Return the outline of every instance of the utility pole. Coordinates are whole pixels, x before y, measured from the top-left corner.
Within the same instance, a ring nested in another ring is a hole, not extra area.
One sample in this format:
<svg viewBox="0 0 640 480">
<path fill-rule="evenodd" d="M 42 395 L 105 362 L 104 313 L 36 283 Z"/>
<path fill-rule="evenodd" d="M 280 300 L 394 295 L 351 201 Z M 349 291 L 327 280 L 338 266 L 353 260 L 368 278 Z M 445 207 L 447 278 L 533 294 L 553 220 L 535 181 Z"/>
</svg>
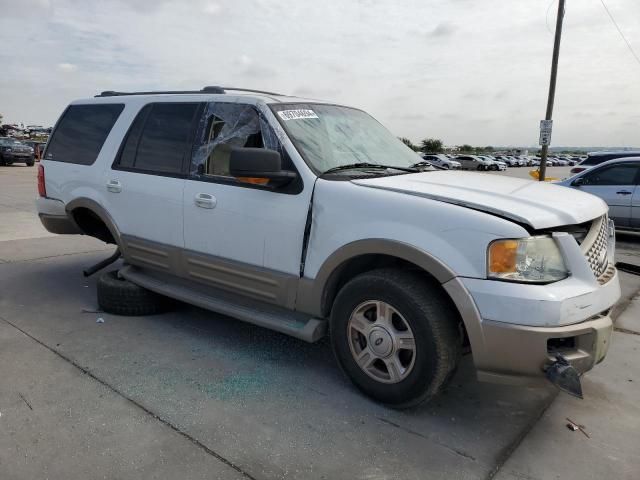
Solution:
<svg viewBox="0 0 640 480">
<path fill-rule="evenodd" d="M 565 6 L 565 0 L 559 0 L 555 34 L 551 73 L 545 121 L 541 122 L 540 143 L 542 146 L 540 167 L 539 170 L 539 181 L 545 181 L 547 155 L 551 137 L 551 123 L 555 96 L 558 62 Z"/>
</svg>

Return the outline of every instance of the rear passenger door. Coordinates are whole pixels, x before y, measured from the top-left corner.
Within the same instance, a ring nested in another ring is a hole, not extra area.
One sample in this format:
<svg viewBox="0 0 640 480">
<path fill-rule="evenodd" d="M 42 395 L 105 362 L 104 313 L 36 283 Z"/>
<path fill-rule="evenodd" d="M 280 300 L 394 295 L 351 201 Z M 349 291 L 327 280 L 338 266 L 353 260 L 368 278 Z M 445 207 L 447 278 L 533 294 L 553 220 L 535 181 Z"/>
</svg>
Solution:
<svg viewBox="0 0 640 480">
<path fill-rule="evenodd" d="M 123 141 L 117 156 L 111 168 L 106 170 L 104 178 L 104 187 L 107 191 L 107 208 L 121 234 L 125 256 L 130 262 L 166 271 L 175 272 L 180 249 L 184 247 L 182 202 L 186 170 L 190 155 L 195 125 L 201 103 L 158 102 L 145 105 L 137 115 Z"/>
</svg>

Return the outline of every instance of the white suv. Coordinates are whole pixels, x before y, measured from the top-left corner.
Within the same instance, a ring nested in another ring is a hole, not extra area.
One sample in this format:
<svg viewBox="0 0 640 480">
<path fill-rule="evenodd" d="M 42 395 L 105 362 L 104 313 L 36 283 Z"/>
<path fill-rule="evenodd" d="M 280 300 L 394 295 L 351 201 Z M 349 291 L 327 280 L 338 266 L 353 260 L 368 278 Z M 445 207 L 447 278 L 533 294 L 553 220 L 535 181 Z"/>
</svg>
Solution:
<svg viewBox="0 0 640 480">
<path fill-rule="evenodd" d="M 120 270 L 103 274 L 98 281 L 98 302 L 105 311 L 124 314 L 151 314 L 166 305 L 167 296 L 312 342 L 329 333 L 338 362 L 358 388 L 381 402 L 398 407 L 413 405 L 437 395 L 452 375 L 463 353 L 471 353 L 480 380 L 534 385 L 568 369 L 580 374 L 605 358 L 612 326 L 608 311 L 621 295 L 614 262 L 614 231 L 607 215 L 607 205 L 595 196 L 557 186 L 519 179 L 456 171 L 422 171 L 413 152 L 365 112 L 358 109 L 270 93 L 209 86 L 201 91 L 129 94 L 109 92 L 70 104 L 56 125 L 39 168 L 37 211 L 49 232 L 86 234 L 116 245 L 125 265 Z"/>
</svg>

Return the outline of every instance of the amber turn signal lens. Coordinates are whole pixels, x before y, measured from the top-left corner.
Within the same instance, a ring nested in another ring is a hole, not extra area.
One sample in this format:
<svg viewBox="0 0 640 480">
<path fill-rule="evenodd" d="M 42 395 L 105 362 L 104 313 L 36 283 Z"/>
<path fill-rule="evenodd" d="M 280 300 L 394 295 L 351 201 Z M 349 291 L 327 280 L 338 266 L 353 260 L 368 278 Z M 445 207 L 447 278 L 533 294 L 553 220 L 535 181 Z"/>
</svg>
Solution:
<svg viewBox="0 0 640 480">
<path fill-rule="evenodd" d="M 269 180 L 268 178 L 252 177 L 236 177 L 238 181 L 245 183 L 253 184 L 258 185 L 264 185 L 268 184 Z"/>
<path fill-rule="evenodd" d="M 516 271 L 516 265 L 517 253 L 519 242 L 515 240 L 505 240 L 494 242 L 489 249 L 489 271 L 492 273 L 511 273 Z"/>
</svg>

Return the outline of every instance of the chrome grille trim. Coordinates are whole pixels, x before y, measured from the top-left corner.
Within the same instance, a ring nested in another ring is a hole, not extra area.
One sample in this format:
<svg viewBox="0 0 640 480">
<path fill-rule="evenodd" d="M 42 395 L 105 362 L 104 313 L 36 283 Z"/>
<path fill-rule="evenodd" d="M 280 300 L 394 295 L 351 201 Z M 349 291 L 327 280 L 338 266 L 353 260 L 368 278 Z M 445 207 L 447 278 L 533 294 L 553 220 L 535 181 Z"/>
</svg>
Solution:
<svg viewBox="0 0 640 480">
<path fill-rule="evenodd" d="M 606 272 L 609 264 L 607 251 L 608 247 L 609 229 L 608 215 L 603 216 L 594 220 L 590 230 L 581 246 L 590 267 L 599 282 Z"/>
</svg>

